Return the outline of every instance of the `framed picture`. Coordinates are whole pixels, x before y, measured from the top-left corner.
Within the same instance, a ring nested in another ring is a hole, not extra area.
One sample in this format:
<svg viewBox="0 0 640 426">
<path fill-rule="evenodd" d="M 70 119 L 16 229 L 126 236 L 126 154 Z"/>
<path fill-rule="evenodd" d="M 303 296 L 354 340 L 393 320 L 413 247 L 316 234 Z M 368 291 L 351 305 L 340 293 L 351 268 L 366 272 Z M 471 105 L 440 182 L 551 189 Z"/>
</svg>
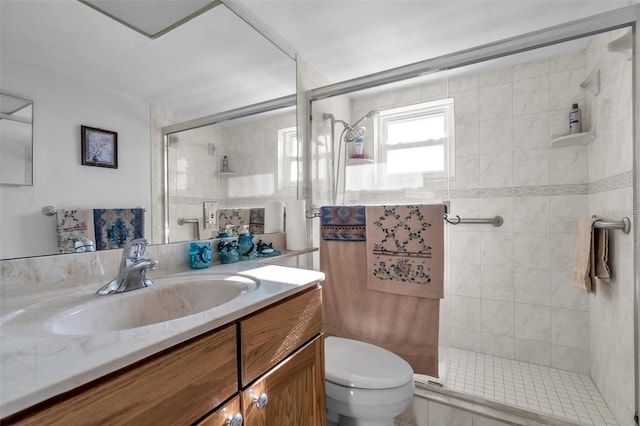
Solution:
<svg viewBox="0 0 640 426">
<path fill-rule="evenodd" d="M 85 126 L 81 126 L 81 141 L 82 165 L 112 168 L 117 168 L 117 134 L 116 132 Z"/>
</svg>

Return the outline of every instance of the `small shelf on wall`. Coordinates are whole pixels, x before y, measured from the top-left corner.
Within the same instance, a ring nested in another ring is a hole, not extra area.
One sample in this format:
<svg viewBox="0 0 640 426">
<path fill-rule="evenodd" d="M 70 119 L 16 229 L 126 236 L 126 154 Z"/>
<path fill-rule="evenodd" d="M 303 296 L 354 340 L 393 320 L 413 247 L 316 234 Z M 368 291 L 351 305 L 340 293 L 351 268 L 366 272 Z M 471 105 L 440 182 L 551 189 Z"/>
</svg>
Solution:
<svg viewBox="0 0 640 426">
<path fill-rule="evenodd" d="M 552 137 L 551 142 L 551 148 L 557 148 L 573 146 L 586 145 L 595 140 L 596 136 L 596 127 L 594 126 L 590 131 L 574 134 L 565 135 L 557 136 Z"/>
<path fill-rule="evenodd" d="M 221 177 L 228 177 L 237 175 L 237 172 L 233 171 L 228 171 L 224 172 L 220 171 L 222 172 L 218 172 L 218 176 Z"/>
<path fill-rule="evenodd" d="M 347 165 L 354 165 L 373 164 L 374 160 L 370 158 L 348 158 L 347 161 Z"/>
<path fill-rule="evenodd" d="M 632 60 L 632 33 L 630 29 L 622 36 L 608 43 L 607 48 L 608 52 L 615 52 L 623 54 L 628 60 Z"/>
</svg>

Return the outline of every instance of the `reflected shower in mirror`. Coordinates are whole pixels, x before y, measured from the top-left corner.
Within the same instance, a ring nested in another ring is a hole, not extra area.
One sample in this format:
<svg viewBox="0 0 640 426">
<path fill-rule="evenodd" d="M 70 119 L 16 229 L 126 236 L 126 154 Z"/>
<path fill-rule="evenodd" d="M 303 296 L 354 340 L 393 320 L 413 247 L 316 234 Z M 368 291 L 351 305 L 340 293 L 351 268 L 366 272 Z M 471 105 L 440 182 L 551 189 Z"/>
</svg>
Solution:
<svg viewBox="0 0 640 426">
<path fill-rule="evenodd" d="M 282 214 L 278 209 L 268 208 L 265 213 L 265 206 L 270 202 L 282 202 L 296 199 L 298 178 L 298 152 L 296 130 L 295 96 L 290 96 L 263 108 L 258 105 L 241 109 L 223 119 L 218 116 L 205 118 L 213 124 L 171 133 L 172 128 L 183 126 L 182 122 L 167 128 L 165 156 L 167 160 L 166 176 L 168 205 L 163 206 L 167 213 L 166 242 L 192 240 L 199 234 L 201 239 L 214 237 L 230 229 L 235 236 L 246 224 L 252 233 L 262 234 L 266 222 L 280 223 L 282 218 L 268 216 Z M 192 220 L 190 226 L 179 225 L 179 218 Z M 211 212 L 206 209 L 213 202 L 215 220 L 211 220 Z M 267 231 L 278 230 L 267 226 Z M 160 233 L 163 229 L 154 230 Z"/>
<path fill-rule="evenodd" d="M 0 94 L 0 185 L 33 185 L 33 168 L 32 164 L 33 154 L 33 103 L 29 100 L 3 94 Z"/>
</svg>

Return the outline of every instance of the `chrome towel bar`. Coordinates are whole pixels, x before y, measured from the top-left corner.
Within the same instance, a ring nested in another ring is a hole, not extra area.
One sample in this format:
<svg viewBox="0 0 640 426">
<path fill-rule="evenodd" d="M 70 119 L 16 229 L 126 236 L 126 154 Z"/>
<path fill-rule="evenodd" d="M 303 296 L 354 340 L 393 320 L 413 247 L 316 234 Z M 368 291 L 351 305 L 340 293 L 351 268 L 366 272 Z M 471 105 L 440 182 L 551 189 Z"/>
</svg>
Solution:
<svg viewBox="0 0 640 426">
<path fill-rule="evenodd" d="M 605 219 L 599 219 L 594 222 L 593 225 L 594 228 L 609 229 L 618 230 L 622 230 L 623 233 L 628 234 L 631 228 L 631 220 L 627 217 L 623 217 L 620 221 L 616 221 Z"/>
<path fill-rule="evenodd" d="M 450 224 L 454 225 L 463 224 L 490 224 L 496 227 L 501 226 L 504 222 L 503 218 L 499 215 L 488 218 L 461 218 L 457 214 L 453 220 L 450 214 L 444 214 L 444 220 Z"/>
</svg>

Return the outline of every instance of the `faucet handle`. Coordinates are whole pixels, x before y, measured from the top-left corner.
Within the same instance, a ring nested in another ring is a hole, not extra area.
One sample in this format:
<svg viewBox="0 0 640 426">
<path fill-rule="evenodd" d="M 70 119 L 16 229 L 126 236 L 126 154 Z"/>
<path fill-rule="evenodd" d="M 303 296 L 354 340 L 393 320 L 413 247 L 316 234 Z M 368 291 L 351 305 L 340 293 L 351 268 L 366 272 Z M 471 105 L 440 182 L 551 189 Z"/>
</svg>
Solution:
<svg viewBox="0 0 640 426">
<path fill-rule="evenodd" d="M 121 268 L 128 266 L 134 261 L 141 258 L 145 252 L 146 246 L 151 243 L 147 239 L 143 238 L 138 238 L 140 239 L 135 239 L 129 242 L 124 246 L 122 255 L 121 264 Z"/>
</svg>

